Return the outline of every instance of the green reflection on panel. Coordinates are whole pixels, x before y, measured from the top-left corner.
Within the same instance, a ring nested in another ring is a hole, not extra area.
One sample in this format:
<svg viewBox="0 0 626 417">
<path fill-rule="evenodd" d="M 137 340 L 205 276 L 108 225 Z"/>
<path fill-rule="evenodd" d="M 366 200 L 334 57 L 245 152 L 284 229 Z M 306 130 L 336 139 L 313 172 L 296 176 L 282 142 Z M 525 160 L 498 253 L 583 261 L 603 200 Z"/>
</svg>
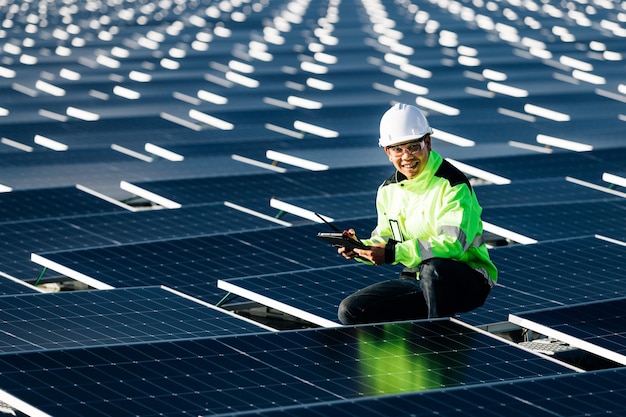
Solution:
<svg viewBox="0 0 626 417">
<path fill-rule="evenodd" d="M 363 395 L 381 395 L 412 392 L 438 388 L 442 387 L 441 363 L 436 352 L 428 348 L 428 343 L 417 343 L 411 340 L 415 337 L 411 323 L 379 325 L 375 330 L 362 328 L 358 335 L 360 379 L 362 386 Z"/>
</svg>

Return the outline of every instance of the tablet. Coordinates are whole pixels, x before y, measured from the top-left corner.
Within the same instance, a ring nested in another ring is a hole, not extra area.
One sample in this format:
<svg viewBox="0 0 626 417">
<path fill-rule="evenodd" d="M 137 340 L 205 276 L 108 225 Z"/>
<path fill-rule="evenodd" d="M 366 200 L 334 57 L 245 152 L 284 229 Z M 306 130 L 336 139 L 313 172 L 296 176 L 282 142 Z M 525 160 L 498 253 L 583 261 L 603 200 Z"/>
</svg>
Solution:
<svg viewBox="0 0 626 417">
<path fill-rule="evenodd" d="M 347 251 L 351 251 L 356 248 L 364 249 L 368 249 L 369 247 L 365 245 L 359 240 L 353 238 L 348 235 L 347 232 L 319 232 L 316 236 L 325 240 L 331 244 L 336 247 L 345 247 Z"/>
</svg>

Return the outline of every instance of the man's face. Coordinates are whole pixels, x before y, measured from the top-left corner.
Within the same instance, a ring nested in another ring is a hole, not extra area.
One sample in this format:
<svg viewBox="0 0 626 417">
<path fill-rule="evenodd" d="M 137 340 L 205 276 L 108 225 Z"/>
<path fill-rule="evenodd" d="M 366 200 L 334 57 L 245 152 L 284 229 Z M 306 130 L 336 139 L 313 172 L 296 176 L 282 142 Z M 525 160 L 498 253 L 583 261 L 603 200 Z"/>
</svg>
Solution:
<svg viewBox="0 0 626 417">
<path fill-rule="evenodd" d="M 428 134 L 419 139 L 405 142 L 401 144 L 390 146 L 385 148 L 386 153 L 396 169 L 410 179 L 417 177 L 423 170 L 428 160 L 431 149 L 431 138 Z"/>
</svg>

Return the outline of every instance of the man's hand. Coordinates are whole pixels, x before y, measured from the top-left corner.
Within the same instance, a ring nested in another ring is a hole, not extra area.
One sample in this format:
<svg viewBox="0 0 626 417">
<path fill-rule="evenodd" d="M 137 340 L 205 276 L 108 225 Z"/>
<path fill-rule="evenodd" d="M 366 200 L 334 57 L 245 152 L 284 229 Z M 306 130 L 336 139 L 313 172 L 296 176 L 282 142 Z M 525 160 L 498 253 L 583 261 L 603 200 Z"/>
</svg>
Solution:
<svg viewBox="0 0 626 417">
<path fill-rule="evenodd" d="M 380 265 L 384 264 L 385 258 L 385 244 L 376 244 L 367 249 L 355 249 L 352 251 L 347 251 L 345 247 L 338 247 L 338 253 L 342 255 L 345 259 L 352 259 L 358 257 L 366 261 L 371 262 L 376 265 Z"/>
<path fill-rule="evenodd" d="M 367 249 L 354 249 L 353 253 L 357 256 L 365 260 L 369 261 L 378 266 L 385 263 L 385 244 L 376 244 Z"/>
</svg>

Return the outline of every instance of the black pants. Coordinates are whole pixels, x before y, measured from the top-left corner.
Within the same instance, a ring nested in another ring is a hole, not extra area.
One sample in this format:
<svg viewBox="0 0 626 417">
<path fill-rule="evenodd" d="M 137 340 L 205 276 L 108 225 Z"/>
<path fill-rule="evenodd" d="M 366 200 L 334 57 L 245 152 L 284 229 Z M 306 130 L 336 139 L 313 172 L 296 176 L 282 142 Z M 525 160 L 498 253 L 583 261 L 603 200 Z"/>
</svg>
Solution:
<svg viewBox="0 0 626 417">
<path fill-rule="evenodd" d="M 457 313 L 470 311 L 483 305 L 490 291 L 491 287 L 484 276 L 464 263 L 444 258 L 434 258 L 423 262 L 419 267 L 419 281 L 413 276 L 407 276 L 374 284 L 360 290 L 344 299 L 339 306 L 338 317 L 342 324 L 354 324 L 409 320 L 452 316 Z"/>
</svg>

